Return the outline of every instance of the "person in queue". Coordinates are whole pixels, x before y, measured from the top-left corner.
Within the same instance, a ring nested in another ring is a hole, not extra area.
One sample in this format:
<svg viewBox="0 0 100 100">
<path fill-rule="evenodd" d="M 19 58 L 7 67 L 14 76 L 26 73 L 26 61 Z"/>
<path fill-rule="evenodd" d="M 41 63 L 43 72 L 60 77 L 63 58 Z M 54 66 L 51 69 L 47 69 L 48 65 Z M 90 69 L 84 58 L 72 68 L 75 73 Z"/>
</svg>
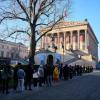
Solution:
<svg viewBox="0 0 100 100">
<path fill-rule="evenodd" d="M 17 72 L 18 82 L 18 91 L 20 92 L 24 91 L 24 84 L 25 72 L 22 67 L 21 63 L 19 63 L 20 66 Z"/>
</svg>

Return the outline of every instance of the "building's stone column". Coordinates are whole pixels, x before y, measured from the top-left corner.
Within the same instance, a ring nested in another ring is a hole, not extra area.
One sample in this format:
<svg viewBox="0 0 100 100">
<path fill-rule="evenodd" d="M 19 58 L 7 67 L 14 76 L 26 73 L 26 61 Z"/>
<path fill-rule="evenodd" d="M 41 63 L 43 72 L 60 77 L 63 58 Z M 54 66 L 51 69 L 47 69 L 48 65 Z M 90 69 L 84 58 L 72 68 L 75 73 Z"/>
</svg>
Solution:
<svg viewBox="0 0 100 100">
<path fill-rule="evenodd" d="M 47 49 L 47 33 L 45 36 L 45 49 Z"/>
<path fill-rule="evenodd" d="M 66 32 L 64 32 L 64 52 L 66 49 Z"/>
<path fill-rule="evenodd" d="M 60 46 L 60 52 L 62 49 L 62 43 L 61 45 L 62 39 L 62 37 L 61 34 L 59 40 L 60 38 L 59 42 Z"/>
<path fill-rule="evenodd" d="M 87 52 L 87 30 L 85 30 L 85 49 Z"/>
<path fill-rule="evenodd" d="M 51 38 L 51 49 L 55 41 L 53 40 L 54 38 L 55 37 Z M 51 37 L 54 36 L 54 33 L 51 33 Z"/>
<path fill-rule="evenodd" d="M 55 46 L 57 46 L 58 41 L 58 37 L 56 32 L 56 36 L 54 37 L 55 41 L 54 39 L 55 43 Z"/>
<path fill-rule="evenodd" d="M 78 44 L 78 49 L 80 49 L 80 39 L 79 41 L 80 37 L 80 31 L 78 29 L 77 34 L 78 43 L 77 46 Z"/>
<path fill-rule="evenodd" d="M 73 49 L 73 40 L 72 42 L 73 37 L 73 33 L 74 32 L 70 31 L 70 39 L 71 43 L 70 44 L 70 48 Z"/>
<path fill-rule="evenodd" d="M 67 43 L 68 39 L 67 33 L 66 32 L 65 41 L 65 46 L 66 44 L 65 48 L 68 49 L 68 41 Z"/>
<path fill-rule="evenodd" d="M 44 39 L 44 35 L 41 39 L 41 48 L 43 48 L 43 44 L 44 40 L 43 37 Z"/>
<path fill-rule="evenodd" d="M 73 34 L 73 50 L 76 50 L 77 43 L 76 39 L 77 41 L 77 34 Z"/>
<path fill-rule="evenodd" d="M 43 47 L 45 50 L 45 34 L 43 37 Z"/>
<path fill-rule="evenodd" d="M 58 41 L 57 46 L 58 50 L 60 47 L 60 43 L 59 45 L 60 41 L 59 37 L 60 39 L 59 34 L 59 33 L 57 33 L 57 43 Z"/>
<path fill-rule="evenodd" d="M 66 34 L 66 42 L 65 46 L 66 44 L 66 49 L 69 50 L 70 48 L 70 38 L 69 34 Z"/>
<path fill-rule="evenodd" d="M 44 34 L 44 50 L 46 46 L 45 42 L 46 44 L 46 36 Z"/>
</svg>

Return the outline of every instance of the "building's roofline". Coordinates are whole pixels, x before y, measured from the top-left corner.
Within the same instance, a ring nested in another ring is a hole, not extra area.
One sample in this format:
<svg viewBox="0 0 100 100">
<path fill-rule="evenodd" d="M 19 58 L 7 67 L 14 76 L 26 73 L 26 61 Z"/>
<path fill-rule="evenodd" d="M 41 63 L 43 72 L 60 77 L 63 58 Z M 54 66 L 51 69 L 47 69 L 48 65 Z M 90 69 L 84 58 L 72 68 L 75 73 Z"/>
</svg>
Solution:
<svg viewBox="0 0 100 100">
<path fill-rule="evenodd" d="M 99 42 L 91 26 L 89 22 L 88 25 L 90 29 L 91 30 L 93 35 L 95 38 L 95 39 L 99 45 Z"/>
<path fill-rule="evenodd" d="M 24 44 L 19 42 L 20 43 L 16 43 L 14 42 L 8 41 L 1 39 L 0 38 L 0 42 L 10 44 L 17 45 L 21 45 L 26 47 Z"/>
<path fill-rule="evenodd" d="M 84 25 L 87 25 L 89 23 L 86 21 L 62 21 L 60 22 L 59 21 L 58 26 L 59 28 L 59 23 L 61 24 L 65 24 L 66 25 L 62 25 L 61 28 L 65 28 L 68 27 L 66 28 L 71 27 Z M 57 24 L 54 28 L 56 27 L 57 29 Z"/>
<path fill-rule="evenodd" d="M 52 30 L 56 29 L 65 28 L 77 26 L 86 25 L 89 23 L 86 21 L 66 21 L 62 20 L 56 24 L 53 28 Z M 43 31 L 45 31 L 45 30 L 50 28 L 52 26 L 48 26 L 48 27 L 43 28 Z"/>
</svg>

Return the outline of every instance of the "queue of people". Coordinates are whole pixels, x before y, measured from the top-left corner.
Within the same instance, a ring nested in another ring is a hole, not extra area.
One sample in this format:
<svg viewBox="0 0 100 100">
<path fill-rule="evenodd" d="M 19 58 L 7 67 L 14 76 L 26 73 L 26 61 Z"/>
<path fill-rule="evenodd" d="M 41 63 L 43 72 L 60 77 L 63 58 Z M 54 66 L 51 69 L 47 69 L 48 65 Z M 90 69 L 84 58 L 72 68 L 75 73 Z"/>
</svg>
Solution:
<svg viewBox="0 0 100 100">
<path fill-rule="evenodd" d="M 1 93 L 5 93 L 7 94 L 9 93 L 9 89 L 12 88 L 13 88 L 14 91 L 23 92 L 25 90 L 32 90 L 33 85 L 35 88 L 40 87 L 42 87 L 44 85 L 48 87 L 49 85 L 49 87 L 58 82 L 61 80 L 66 80 L 71 79 L 75 76 L 80 76 L 84 73 L 88 73 L 93 71 L 93 67 L 91 66 L 83 66 L 77 65 L 73 66 L 69 65 L 57 64 L 51 66 L 50 64 L 43 65 L 39 65 L 39 67 L 35 68 L 35 67 L 31 65 L 27 65 L 25 68 L 20 64 L 22 63 L 18 63 L 12 70 L 12 67 L 9 65 L 3 65 L 3 68 L 1 72 L 0 70 L 0 91 Z"/>
<path fill-rule="evenodd" d="M 89 73 L 93 71 L 93 67 L 91 66 L 83 66 L 77 65 L 73 66 L 69 65 L 70 66 L 66 65 L 62 68 L 63 78 L 66 80 L 71 79 L 75 76 L 80 76 L 84 73 Z"/>
</svg>

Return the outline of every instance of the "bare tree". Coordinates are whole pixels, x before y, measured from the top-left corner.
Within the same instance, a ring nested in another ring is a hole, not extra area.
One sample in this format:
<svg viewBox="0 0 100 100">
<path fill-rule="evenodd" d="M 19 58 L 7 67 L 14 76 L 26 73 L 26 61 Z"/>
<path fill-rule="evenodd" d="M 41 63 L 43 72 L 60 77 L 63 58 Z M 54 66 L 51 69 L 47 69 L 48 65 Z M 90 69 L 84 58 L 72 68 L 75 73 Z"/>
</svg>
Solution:
<svg viewBox="0 0 100 100">
<path fill-rule="evenodd" d="M 43 36 L 47 33 L 52 30 L 55 25 L 67 15 L 67 16 L 69 15 L 70 3 L 71 5 L 70 0 L 0 0 L 0 25 L 2 28 L 2 24 L 9 24 L 7 25 L 6 30 L 7 28 L 7 32 L 4 32 L 2 34 L 4 33 L 9 37 L 14 34 L 19 34 L 19 33 L 23 34 L 23 37 L 26 33 L 30 38 L 30 63 L 33 64 L 34 64 L 34 58 L 36 47 L 36 45 L 41 38 Z M 41 33 L 40 31 L 41 27 L 49 27 L 44 33 L 40 34 Z M 13 23 L 11 24 L 8 23 Z"/>
</svg>

